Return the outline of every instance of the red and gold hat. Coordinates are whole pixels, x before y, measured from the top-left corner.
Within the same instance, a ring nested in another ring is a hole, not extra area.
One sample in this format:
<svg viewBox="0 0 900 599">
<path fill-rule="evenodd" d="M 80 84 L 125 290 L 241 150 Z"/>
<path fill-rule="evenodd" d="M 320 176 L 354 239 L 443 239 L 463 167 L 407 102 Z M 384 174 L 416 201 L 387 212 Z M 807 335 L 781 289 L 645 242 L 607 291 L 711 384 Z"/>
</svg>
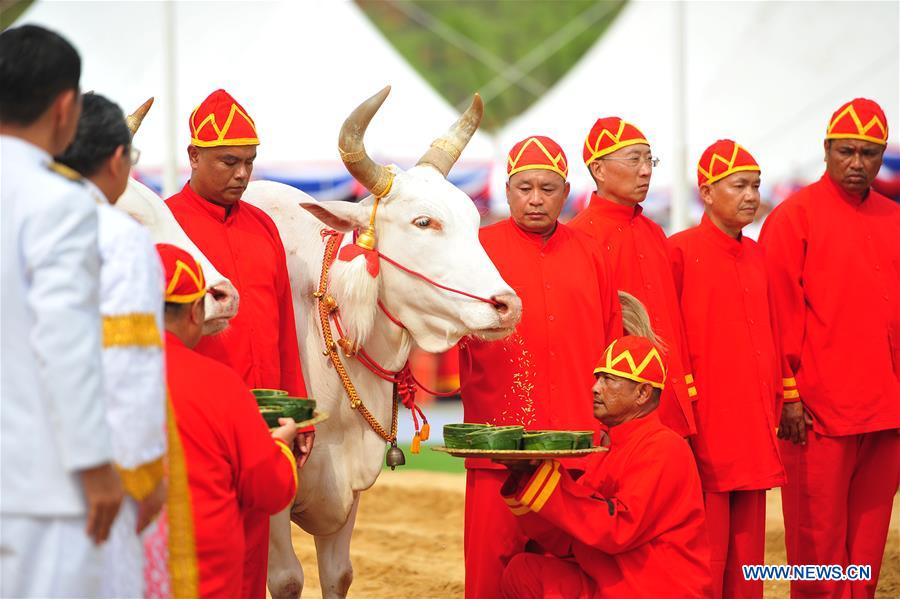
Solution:
<svg viewBox="0 0 900 599">
<path fill-rule="evenodd" d="M 157 244 L 156 247 L 161 259 L 165 273 L 166 288 L 165 293 L 165 302 L 185 304 L 190 303 L 206 294 L 206 284 L 201 266 L 188 252 L 176 246 L 169 244 Z"/>
<path fill-rule="evenodd" d="M 234 98 L 224 90 L 218 89 L 208 96 L 192 113 L 189 121 L 192 145 L 203 147 L 260 145 L 254 121 Z"/>
<path fill-rule="evenodd" d="M 845 104 L 833 114 L 828 126 L 825 139 L 858 139 L 883 145 L 887 145 L 888 129 L 886 117 L 880 106 L 874 101 L 863 98 L 857 98 Z"/>
<path fill-rule="evenodd" d="M 662 389 L 665 385 L 666 375 L 666 369 L 663 360 L 657 347 L 645 337 L 628 335 L 613 341 L 606 349 L 599 365 L 594 369 L 594 374 L 607 373 L 643 383 L 648 383 L 656 388 Z"/>
<path fill-rule="evenodd" d="M 698 186 L 710 184 L 720 180 L 736 172 L 751 171 L 760 172 L 760 167 L 751 154 L 741 145 L 731 140 L 724 139 L 717 141 L 705 150 L 698 164 Z"/>
<path fill-rule="evenodd" d="M 606 117 L 597 120 L 586 138 L 583 151 L 583 160 L 587 166 L 596 159 L 629 145 L 642 144 L 649 145 L 649 142 L 638 128 L 618 117 Z"/>
<path fill-rule="evenodd" d="M 566 155 L 560 146 L 554 141 L 548 137 L 542 136 L 531 136 L 513 145 L 508 156 L 507 172 L 509 177 L 519 172 L 530 170 L 547 170 L 557 173 L 565 180 L 568 175 L 568 167 Z"/>
</svg>

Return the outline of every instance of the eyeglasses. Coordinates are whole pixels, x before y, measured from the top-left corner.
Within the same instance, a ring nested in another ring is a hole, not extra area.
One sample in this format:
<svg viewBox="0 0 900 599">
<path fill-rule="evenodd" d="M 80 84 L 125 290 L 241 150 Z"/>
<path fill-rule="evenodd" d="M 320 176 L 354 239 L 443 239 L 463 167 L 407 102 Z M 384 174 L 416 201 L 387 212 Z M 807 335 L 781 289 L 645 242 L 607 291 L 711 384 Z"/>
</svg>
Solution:
<svg viewBox="0 0 900 599">
<path fill-rule="evenodd" d="M 129 156 L 131 165 L 133 166 L 137 164 L 139 160 L 141 154 L 140 150 L 131 145 L 129 152 Z"/>
<path fill-rule="evenodd" d="M 631 167 L 636 169 L 642 164 L 646 163 L 653 167 L 657 167 L 660 160 L 658 157 L 648 157 L 648 158 L 636 156 L 621 158 L 615 158 L 609 157 L 599 158 L 599 160 L 619 161 L 627 164 Z"/>
</svg>

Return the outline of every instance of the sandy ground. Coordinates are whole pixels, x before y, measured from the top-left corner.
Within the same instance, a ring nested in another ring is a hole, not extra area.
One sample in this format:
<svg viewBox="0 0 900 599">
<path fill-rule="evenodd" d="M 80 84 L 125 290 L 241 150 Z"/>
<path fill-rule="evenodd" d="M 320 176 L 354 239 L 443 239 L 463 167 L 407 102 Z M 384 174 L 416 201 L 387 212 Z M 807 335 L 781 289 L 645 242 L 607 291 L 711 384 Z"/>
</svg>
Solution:
<svg viewBox="0 0 900 599">
<path fill-rule="evenodd" d="M 462 597 L 464 586 L 463 549 L 464 475 L 413 471 L 384 472 L 374 487 L 363 495 L 351 548 L 355 576 L 350 597 L 379 597 L 429 599 Z M 900 498 L 895 497 L 893 517 L 877 597 L 900 597 Z M 784 541 L 779 492 L 768 493 L 767 563 L 785 563 Z M 320 597 L 313 538 L 294 526 L 293 531 L 294 546 L 304 568 L 306 579 L 303 597 Z M 767 583 L 765 598 L 789 598 L 787 583 Z"/>
</svg>

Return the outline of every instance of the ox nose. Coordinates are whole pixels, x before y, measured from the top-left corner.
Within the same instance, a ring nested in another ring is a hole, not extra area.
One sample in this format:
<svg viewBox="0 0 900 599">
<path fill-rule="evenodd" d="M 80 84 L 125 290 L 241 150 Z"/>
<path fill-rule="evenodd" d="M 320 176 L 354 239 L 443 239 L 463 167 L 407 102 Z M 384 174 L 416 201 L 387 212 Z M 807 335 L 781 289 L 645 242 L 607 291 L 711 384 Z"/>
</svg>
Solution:
<svg viewBox="0 0 900 599">
<path fill-rule="evenodd" d="M 501 293 L 490 298 L 496 302 L 495 309 L 500 317 L 500 328 L 511 329 L 517 325 L 521 318 L 522 306 L 520 298 L 514 293 Z"/>
</svg>

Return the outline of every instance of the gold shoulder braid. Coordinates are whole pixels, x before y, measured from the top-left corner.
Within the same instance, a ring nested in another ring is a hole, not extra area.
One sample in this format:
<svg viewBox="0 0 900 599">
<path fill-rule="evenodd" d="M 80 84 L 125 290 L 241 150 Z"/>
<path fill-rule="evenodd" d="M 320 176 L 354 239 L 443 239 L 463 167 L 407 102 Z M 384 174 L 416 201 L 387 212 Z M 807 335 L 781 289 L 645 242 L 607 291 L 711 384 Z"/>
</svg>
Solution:
<svg viewBox="0 0 900 599">
<path fill-rule="evenodd" d="M 48 164 L 48 168 L 52 171 L 73 182 L 81 182 L 83 178 L 77 171 L 65 165 L 55 161 L 53 161 Z"/>
<path fill-rule="evenodd" d="M 103 328 L 103 347 L 162 347 L 161 338 L 154 315 L 150 313 L 132 313 L 113 316 L 103 316 L 102 320 Z"/>
<path fill-rule="evenodd" d="M 199 596 L 198 591 L 199 575 L 197 561 L 193 519 L 187 468 L 171 398 L 167 396 L 168 492 L 166 503 L 169 527 L 169 572 L 171 583 L 171 594 L 174 599 L 194 599 Z"/>
</svg>

